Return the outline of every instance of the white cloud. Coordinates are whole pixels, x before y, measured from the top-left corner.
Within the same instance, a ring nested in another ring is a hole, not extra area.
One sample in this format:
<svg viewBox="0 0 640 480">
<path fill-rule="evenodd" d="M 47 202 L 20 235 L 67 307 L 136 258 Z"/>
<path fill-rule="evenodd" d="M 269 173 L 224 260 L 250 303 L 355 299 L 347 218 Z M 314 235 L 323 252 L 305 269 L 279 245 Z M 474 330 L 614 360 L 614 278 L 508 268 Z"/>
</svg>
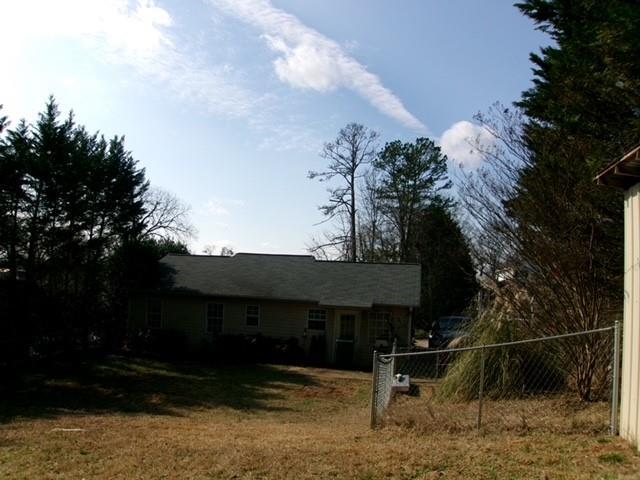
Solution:
<svg viewBox="0 0 640 480">
<path fill-rule="evenodd" d="M 244 202 L 240 200 L 234 199 L 212 198 L 206 202 L 204 208 L 204 212 L 210 215 L 217 216 L 227 216 L 231 214 L 230 209 L 234 207 L 240 207 L 244 206 Z"/>
<path fill-rule="evenodd" d="M 474 148 L 477 141 L 482 145 L 490 146 L 494 144 L 495 139 L 491 133 L 485 128 L 480 125 L 474 124 L 468 121 L 459 121 L 447 129 L 442 135 L 440 139 L 440 145 L 442 150 L 449 158 L 453 162 L 461 167 L 473 169 L 479 167 L 482 161 L 482 157 L 478 151 Z"/>
<path fill-rule="evenodd" d="M 168 98 L 183 100 L 211 114 L 243 119 L 264 138 L 258 148 L 277 150 L 298 148 L 315 152 L 321 142 L 316 129 L 308 127 L 309 119 L 306 115 L 289 120 L 291 100 L 249 88 L 245 72 L 236 70 L 227 63 L 213 64 L 202 44 L 179 37 L 172 14 L 153 0 L 23 0 L 13 2 L 0 0 L 2 4 L 0 16 L 0 31 L 16 45 L 24 46 L 24 50 L 8 48 L 3 63 L 11 75 L 0 75 L 0 92 L 8 114 L 15 117 L 25 114 L 25 103 L 32 94 L 24 88 L 26 79 L 38 77 L 39 59 L 34 55 L 55 55 L 57 46 L 47 50 L 57 40 L 69 41 L 83 47 L 92 59 L 133 70 L 136 74 L 125 78 L 134 82 L 148 82 L 163 87 Z M 302 24 L 298 19 L 275 8 L 267 1 L 240 2 L 220 0 L 209 0 L 212 4 L 226 7 L 217 11 L 224 18 L 230 12 L 259 29 L 268 45 L 279 54 L 274 63 L 277 76 L 289 85 L 321 92 L 343 87 L 356 91 L 384 113 L 417 130 L 424 130 L 424 125 L 407 111 L 398 98 L 381 84 L 380 80 L 346 53 L 349 47 L 343 47 Z M 98 77 L 93 79 L 82 71 L 61 71 L 55 71 L 56 78 L 46 78 L 46 86 L 59 85 L 62 89 L 77 91 L 95 80 L 92 91 L 105 79 Z M 49 52 L 24 56 L 26 51 Z"/>
<path fill-rule="evenodd" d="M 356 92 L 384 114 L 417 131 L 427 132 L 426 126 L 406 109 L 401 100 L 390 90 L 383 85 L 379 77 L 371 73 L 361 64 L 348 54 L 346 50 L 336 42 L 304 24 L 294 16 L 274 7 L 269 0 L 208 0 L 211 4 L 260 30 L 269 47 L 279 55 L 274 62 L 275 71 L 280 80 L 296 88 L 309 89 L 321 92 L 331 91 L 341 87 L 350 89 Z"/>
<path fill-rule="evenodd" d="M 208 65 L 191 52 L 180 51 L 169 33 L 174 21 L 168 11 L 156 5 L 153 0 L 64 0 L 50 1 L 22 0 L 18 2 L 4 2 L 0 19 L 0 29 L 7 38 L 15 39 L 17 44 L 30 41 L 42 42 L 49 38 L 58 38 L 75 40 L 91 49 L 92 54 L 113 64 L 126 65 L 134 69 L 146 79 L 163 84 L 176 96 L 200 105 L 210 112 L 236 117 L 248 117 L 256 107 L 263 103 L 263 99 L 240 85 L 228 65 Z"/>
<path fill-rule="evenodd" d="M 217 203 L 210 201 L 206 204 L 206 211 L 210 214 L 214 216 L 225 216 L 230 215 L 230 213 L 228 209 L 218 203 Z"/>
<path fill-rule="evenodd" d="M 19 2 L 6 2 L 3 6 L 3 19 L 0 24 L 4 33 L 10 38 L 39 37 L 54 36 L 103 40 L 112 51 L 132 55 L 151 55 L 172 44 L 165 34 L 163 28 L 172 25 L 172 19 L 167 11 L 156 6 L 152 0 L 139 0 L 132 6 L 128 0 L 59 0 L 55 2 L 31 0 L 23 0 Z"/>
</svg>

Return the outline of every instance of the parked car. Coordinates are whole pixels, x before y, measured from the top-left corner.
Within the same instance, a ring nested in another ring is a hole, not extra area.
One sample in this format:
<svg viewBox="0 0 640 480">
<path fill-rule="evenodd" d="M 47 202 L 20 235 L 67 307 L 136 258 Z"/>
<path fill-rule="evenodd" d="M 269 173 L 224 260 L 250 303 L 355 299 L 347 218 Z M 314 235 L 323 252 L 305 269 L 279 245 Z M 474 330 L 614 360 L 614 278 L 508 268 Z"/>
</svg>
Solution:
<svg viewBox="0 0 640 480">
<path fill-rule="evenodd" d="M 466 328 L 472 318 L 465 316 L 442 316 L 433 325 L 430 333 L 429 334 L 429 348 L 447 348 L 454 340 L 458 340 L 465 337 L 468 333 Z"/>
</svg>

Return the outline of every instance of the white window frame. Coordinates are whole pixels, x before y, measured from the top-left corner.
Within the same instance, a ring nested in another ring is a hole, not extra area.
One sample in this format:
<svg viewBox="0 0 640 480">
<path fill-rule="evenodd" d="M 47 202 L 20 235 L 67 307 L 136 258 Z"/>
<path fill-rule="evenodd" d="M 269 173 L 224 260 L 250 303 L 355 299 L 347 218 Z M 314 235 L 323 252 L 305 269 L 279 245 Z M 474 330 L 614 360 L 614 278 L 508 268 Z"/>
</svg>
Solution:
<svg viewBox="0 0 640 480">
<path fill-rule="evenodd" d="M 307 326 L 308 330 L 315 331 L 319 331 L 326 332 L 326 325 L 327 323 L 328 313 L 326 309 L 313 308 L 315 309 L 309 309 L 307 313 Z M 323 328 L 314 328 L 311 326 L 311 322 L 323 322 L 324 325 Z M 324 318 L 319 318 L 314 315 L 317 315 Z"/>
<path fill-rule="evenodd" d="M 254 304 L 247 304 L 245 310 L 245 324 L 247 327 L 256 328 L 260 327 L 261 321 L 261 309 L 260 305 Z M 253 307 L 257 308 L 257 314 L 249 314 L 249 309 Z M 249 323 L 249 318 L 256 318 L 256 324 L 254 325 Z"/>
<path fill-rule="evenodd" d="M 161 299 L 155 298 L 148 298 L 146 308 L 146 317 L 147 327 L 152 330 L 157 330 L 162 328 L 163 324 L 163 303 Z M 152 315 L 158 315 L 158 325 L 153 325 L 151 319 Z M 157 302 L 158 308 L 159 311 L 152 312 L 152 302 Z"/>
<path fill-rule="evenodd" d="M 219 335 L 223 333 L 224 327 L 224 304 L 220 302 L 206 302 L 205 321 L 205 332 L 209 334 L 215 334 Z M 220 306 L 221 308 L 221 316 L 210 316 L 209 308 L 213 305 Z M 210 329 L 211 320 L 215 321 L 219 319 L 220 325 L 219 331 L 215 331 L 214 329 Z"/>
<path fill-rule="evenodd" d="M 368 316 L 370 332 L 371 332 L 370 338 L 372 341 L 383 340 L 389 340 L 391 332 L 391 326 L 390 324 L 393 320 L 390 311 L 370 311 Z M 381 335 L 386 331 L 386 336 Z M 384 325 L 380 328 L 381 323 Z"/>
</svg>

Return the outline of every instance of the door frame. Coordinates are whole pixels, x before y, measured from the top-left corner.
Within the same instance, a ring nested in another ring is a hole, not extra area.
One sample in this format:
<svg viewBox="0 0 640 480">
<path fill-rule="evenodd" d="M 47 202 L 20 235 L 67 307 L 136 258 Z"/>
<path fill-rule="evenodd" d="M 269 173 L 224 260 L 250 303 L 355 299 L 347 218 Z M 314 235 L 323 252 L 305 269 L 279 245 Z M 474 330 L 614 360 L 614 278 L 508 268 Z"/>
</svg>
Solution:
<svg viewBox="0 0 640 480">
<path fill-rule="evenodd" d="M 341 315 L 354 315 L 355 319 L 354 330 L 354 344 L 353 353 L 354 357 L 352 360 L 355 364 L 355 357 L 360 341 L 359 336 L 361 324 L 361 312 L 358 310 L 352 310 L 347 309 L 343 310 L 336 310 L 334 314 L 335 322 L 333 340 L 333 363 L 336 363 L 337 359 L 337 347 L 336 347 L 341 325 Z"/>
</svg>

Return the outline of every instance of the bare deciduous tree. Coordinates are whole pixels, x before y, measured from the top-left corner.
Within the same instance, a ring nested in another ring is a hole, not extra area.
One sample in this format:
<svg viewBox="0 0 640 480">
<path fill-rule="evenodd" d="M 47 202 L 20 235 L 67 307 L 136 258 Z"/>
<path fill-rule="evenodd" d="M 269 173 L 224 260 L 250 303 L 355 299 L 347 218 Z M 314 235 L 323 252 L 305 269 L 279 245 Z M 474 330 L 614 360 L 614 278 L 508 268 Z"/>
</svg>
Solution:
<svg viewBox="0 0 640 480">
<path fill-rule="evenodd" d="M 312 238 L 306 249 L 318 259 L 325 260 L 353 261 L 349 258 L 350 230 L 349 223 L 345 215 L 338 215 L 335 219 L 332 229 L 323 231 L 320 235 Z"/>
<path fill-rule="evenodd" d="M 358 215 L 358 232 L 359 258 L 363 261 L 371 262 L 382 261 L 387 261 L 397 258 L 397 243 L 392 226 L 384 214 L 384 204 L 378 193 L 380 186 L 380 179 L 379 172 L 373 168 L 365 173 L 360 189 L 362 193 Z"/>
<path fill-rule="evenodd" d="M 489 285 L 532 336 L 552 335 L 598 328 L 609 324 L 612 320 L 611 311 L 616 305 L 620 278 L 613 267 L 621 256 L 619 246 L 614 246 L 605 231 L 617 225 L 615 206 L 608 209 L 606 195 L 598 198 L 599 211 L 593 208 L 595 192 L 590 176 L 583 172 L 585 153 L 578 141 L 564 142 L 559 138 L 545 145 L 539 144 L 535 154 L 527 148 L 523 131 L 524 120 L 521 113 L 495 106 L 488 114 L 477 118 L 492 134 L 497 143 L 489 146 L 476 143 L 475 148 L 484 158 L 483 168 L 464 176 L 460 198 L 467 211 L 477 262 L 481 269 L 485 285 Z M 572 366 L 572 377 L 580 397 L 586 400 L 591 399 L 609 351 L 606 347 L 607 337 L 589 336 L 582 342 L 567 342 L 563 346 L 567 364 Z"/>
<path fill-rule="evenodd" d="M 151 188 L 144 194 L 145 214 L 142 220 L 144 226 L 141 236 L 144 237 L 165 239 L 170 238 L 182 240 L 187 240 L 193 238 L 195 234 L 195 229 L 189 220 L 190 207 L 184 203 L 173 194 L 165 190 L 158 188 Z"/>
<path fill-rule="evenodd" d="M 310 171 L 307 177 L 311 179 L 317 178 L 322 182 L 327 182 L 336 178 L 340 181 L 339 185 L 328 189 L 329 195 L 329 203 L 319 207 L 325 217 L 325 222 L 338 218 L 348 221 L 348 244 L 342 241 L 343 234 L 329 235 L 326 241 L 316 246 L 317 248 L 343 245 L 346 249 L 344 257 L 350 261 L 357 261 L 357 209 L 356 192 L 361 173 L 361 167 L 371 163 L 376 154 L 376 143 L 379 137 L 378 133 L 362 125 L 355 123 L 350 123 L 339 131 L 337 138 L 332 142 L 325 143 L 321 156 L 329 161 L 326 170 L 320 172 Z"/>
<path fill-rule="evenodd" d="M 210 245 L 205 245 L 202 251 L 203 254 L 211 256 L 215 255 L 215 252 L 217 247 L 212 244 L 208 244 Z M 219 256 L 234 256 L 234 251 L 232 247 L 222 246 L 220 250 Z"/>
<path fill-rule="evenodd" d="M 211 244 L 207 245 L 205 245 L 202 251 L 202 252 L 204 255 L 208 255 L 210 256 L 215 255 L 216 246 Z"/>
</svg>

